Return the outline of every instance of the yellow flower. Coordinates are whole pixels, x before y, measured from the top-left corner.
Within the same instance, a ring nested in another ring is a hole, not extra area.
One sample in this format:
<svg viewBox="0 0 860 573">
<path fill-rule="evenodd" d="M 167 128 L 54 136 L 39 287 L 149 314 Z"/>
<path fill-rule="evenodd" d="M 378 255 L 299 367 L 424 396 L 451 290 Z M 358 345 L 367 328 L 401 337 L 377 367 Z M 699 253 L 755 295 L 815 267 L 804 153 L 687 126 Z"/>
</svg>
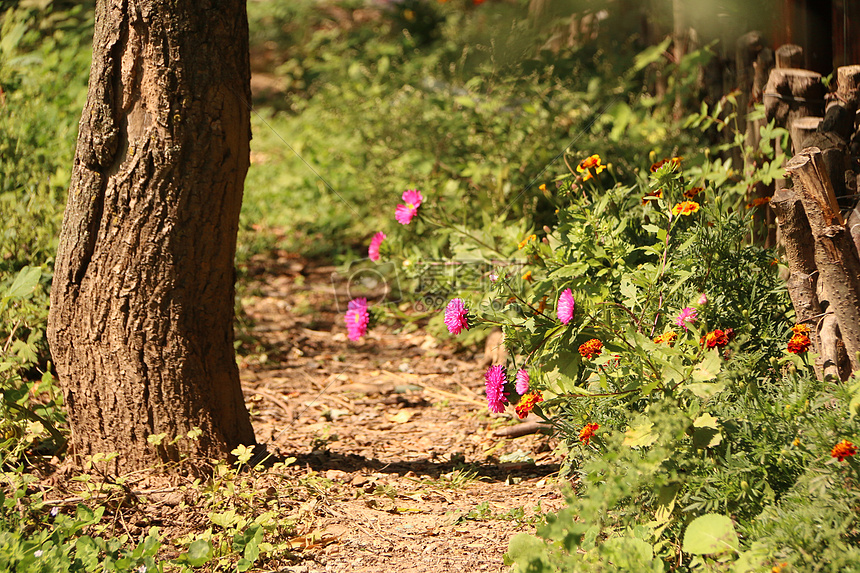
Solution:
<svg viewBox="0 0 860 573">
<path fill-rule="evenodd" d="M 677 338 L 677 333 L 674 331 L 668 331 L 654 338 L 653 341 L 658 344 L 665 343 L 671 346 Z"/>
<path fill-rule="evenodd" d="M 546 192 L 547 189 L 546 184 L 542 184 L 539 186 L 539 190 L 543 191 L 541 192 Z"/>
<path fill-rule="evenodd" d="M 532 273 L 530 270 L 523 274 L 522 279 L 526 281 L 532 281 Z"/>
<path fill-rule="evenodd" d="M 673 206 L 672 213 L 677 216 L 680 215 L 690 215 L 697 212 L 700 208 L 699 204 L 693 201 L 684 201 Z"/>
</svg>

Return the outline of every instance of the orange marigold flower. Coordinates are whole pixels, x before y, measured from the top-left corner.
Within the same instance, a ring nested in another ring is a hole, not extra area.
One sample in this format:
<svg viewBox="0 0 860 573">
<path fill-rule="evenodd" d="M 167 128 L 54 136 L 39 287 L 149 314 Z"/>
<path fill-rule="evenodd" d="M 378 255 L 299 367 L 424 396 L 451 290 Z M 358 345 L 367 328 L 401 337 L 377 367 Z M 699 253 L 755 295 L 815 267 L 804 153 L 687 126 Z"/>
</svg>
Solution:
<svg viewBox="0 0 860 573">
<path fill-rule="evenodd" d="M 650 170 L 652 173 L 655 172 L 660 168 L 667 163 L 671 163 L 673 167 L 678 166 L 683 158 L 684 157 L 674 157 L 670 159 L 669 158 L 665 158 L 651 165 Z"/>
<path fill-rule="evenodd" d="M 522 279 L 525 281 L 531 282 L 533 279 L 531 270 L 528 271 L 522 275 Z"/>
<path fill-rule="evenodd" d="M 700 207 L 698 203 L 693 201 L 684 201 L 677 204 L 672 208 L 672 213 L 677 216 L 679 215 L 683 215 L 687 216 L 697 212 Z"/>
<path fill-rule="evenodd" d="M 844 439 L 834 446 L 831 451 L 831 456 L 838 459 L 840 462 L 849 457 L 856 455 L 857 451 L 856 446 L 850 441 Z"/>
<path fill-rule="evenodd" d="M 596 174 L 600 174 L 606 167 L 605 165 L 601 165 L 601 160 L 599 155 L 595 154 L 581 161 L 577 168 L 577 172 L 583 174 L 583 181 L 587 180 L 591 178 Z M 594 173 L 591 172 L 593 168 Z"/>
<path fill-rule="evenodd" d="M 754 208 L 759 207 L 766 204 L 770 202 L 771 197 L 760 197 L 755 199 L 750 203 L 746 205 L 746 209 Z"/>
<path fill-rule="evenodd" d="M 515 410 L 519 418 L 523 419 L 531 412 L 535 405 L 544 400 L 540 391 L 535 390 L 523 396 L 517 404 Z"/>
<path fill-rule="evenodd" d="M 665 343 L 672 346 L 678 335 L 675 331 L 668 331 L 664 333 L 655 337 L 652 341 L 658 344 Z"/>
<path fill-rule="evenodd" d="M 686 198 L 691 199 L 695 197 L 705 189 L 702 187 L 693 187 L 683 192 L 683 194 Z"/>
<path fill-rule="evenodd" d="M 811 345 L 811 339 L 805 334 L 794 334 L 788 343 L 787 348 L 788 352 L 796 354 L 801 354 L 807 352 L 807 351 Z"/>
<path fill-rule="evenodd" d="M 547 190 L 546 184 L 542 184 L 539 187 L 539 191 L 540 189 L 543 193 L 544 192 Z"/>
<path fill-rule="evenodd" d="M 591 359 L 595 356 L 599 355 L 601 351 L 603 346 L 601 341 L 597 339 L 591 339 L 579 346 L 579 352 L 584 358 Z"/>
<path fill-rule="evenodd" d="M 530 241 L 535 240 L 536 240 L 536 234 L 532 234 L 528 236 L 518 244 L 518 250 L 522 250 Z"/>
<path fill-rule="evenodd" d="M 725 331 L 721 329 L 716 329 L 716 330 L 709 332 L 701 338 L 701 343 L 705 345 L 708 349 L 725 347 L 730 341 L 729 337 Z"/>
<path fill-rule="evenodd" d="M 809 335 L 811 331 L 810 327 L 805 324 L 797 324 L 791 328 L 791 329 L 794 334 L 798 334 Z"/>
<path fill-rule="evenodd" d="M 589 423 L 579 432 L 579 440 L 585 444 L 589 445 L 590 440 L 595 434 L 596 430 L 600 427 L 599 424 L 593 423 Z"/>
<path fill-rule="evenodd" d="M 648 193 L 644 196 L 642 200 L 642 204 L 644 205 L 649 202 L 649 198 L 653 197 L 659 199 L 663 197 L 663 189 L 659 189 Z"/>
</svg>

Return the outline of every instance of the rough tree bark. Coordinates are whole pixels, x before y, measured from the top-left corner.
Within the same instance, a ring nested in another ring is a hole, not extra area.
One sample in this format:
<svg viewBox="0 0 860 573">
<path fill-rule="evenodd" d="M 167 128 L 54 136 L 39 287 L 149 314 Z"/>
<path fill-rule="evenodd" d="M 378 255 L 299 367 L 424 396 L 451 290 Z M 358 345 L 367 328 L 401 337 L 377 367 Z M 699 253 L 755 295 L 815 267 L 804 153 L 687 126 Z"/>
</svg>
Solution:
<svg viewBox="0 0 860 573">
<path fill-rule="evenodd" d="M 81 121 L 69 196 L 56 260 L 48 334 L 71 423 L 73 455 L 116 452 L 121 455 L 108 469 L 126 471 L 185 456 L 196 458 L 224 457 L 234 446 L 256 442 L 243 399 L 233 349 L 234 255 L 244 180 L 249 163 L 250 102 L 247 19 L 244 0 L 203 0 L 177 3 L 164 0 L 98 0 L 88 98 Z M 170 438 L 183 437 L 195 427 L 203 431 L 197 440 L 184 439 L 169 445 Z M 147 436 L 164 433 L 169 438 L 157 447 L 148 443 Z"/>
</svg>

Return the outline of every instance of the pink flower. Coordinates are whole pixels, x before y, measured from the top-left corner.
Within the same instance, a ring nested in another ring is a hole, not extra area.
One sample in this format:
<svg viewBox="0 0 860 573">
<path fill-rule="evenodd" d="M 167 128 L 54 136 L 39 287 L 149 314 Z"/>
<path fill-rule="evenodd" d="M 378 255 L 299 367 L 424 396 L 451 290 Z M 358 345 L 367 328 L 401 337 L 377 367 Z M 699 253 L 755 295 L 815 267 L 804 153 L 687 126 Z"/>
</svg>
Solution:
<svg viewBox="0 0 860 573">
<path fill-rule="evenodd" d="M 419 190 L 407 190 L 402 195 L 402 199 L 406 204 L 398 204 L 395 211 L 395 219 L 401 224 L 406 225 L 410 223 L 413 218 L 417 213 L 418 209 L 424 200 Z"/>
<path fill-rule="evenodd" d="M 516 375 L 516 391 L 520 396 L 527 394 L 529 390 L 529 386 L 530 378 L 527 369 L 519 369 Z"/>
<path fill-rule="evenodd" d="M 697 303 L 699 306 L 703 306 L 707 304 L 708 303 L 708 299 L 706 293 L 702 293 L 699 298 Z"/>
<path fill-rule="evenodd" d="M 564 324 L 568 324 L 574 316 L 575 304 L 572 292 L 570 288 L 563 291 L 559 298 L 557 305 L 557 318 Z"/>
<path fill-rule="evenodd" d="M 468 309 L 466 308 L 463 300 L 459 298 L 455 298 L 450 301 L 446 308 L 444 321 L 450 333 L 457 336 L 463 330 L 469 330 L 468 317 Z"/>
<path fill-rule="evenodd" d="M 380 259 L 380 254 L 379 250 L 382 243 L 386 238 L 386 235 L 382 232 L 377 232 L 371 240 L 368 252 L 369 259 L 375 262 Z"/>
<path fill-rule="evenodd" d="M 351 300 L 348 304 L 348 309 L 345 316 L 345 321 L 348 332 L 348 338 L 353 341 L 360 339 L 366 333 L 369 322 L 369 314 L 367 308 L 367 303 L 366 298 L 358 298 Z"/>
<path fill-rule="evenodd" d="M 495 413 L 500 413 L 504 411 L 504 406 L 507 402 L 507 396 L 503 389 L 506 382 L 506 374 L 505 367 L 501 365 L 493 365 L 487 371 L 485 375 L 486 384 L 486 392 L 489 410 Z"/>
<path fill-rule="evenodd" d="M 677 326 L 687 330 L 687 324 L 695 322 L 697 318 L 697 310 L 690 307 L 686 307 L 681 310 L 679 314 L 674 321 Z"/>
</svg>

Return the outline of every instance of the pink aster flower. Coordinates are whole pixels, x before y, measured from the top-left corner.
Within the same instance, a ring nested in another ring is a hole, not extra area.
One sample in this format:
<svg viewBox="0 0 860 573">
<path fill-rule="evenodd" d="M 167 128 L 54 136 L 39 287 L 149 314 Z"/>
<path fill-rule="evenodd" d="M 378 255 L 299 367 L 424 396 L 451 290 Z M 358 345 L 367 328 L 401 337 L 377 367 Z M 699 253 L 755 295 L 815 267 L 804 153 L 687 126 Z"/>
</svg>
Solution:
<svg viewBox="0 0 860 573">
<path fill-rule="evenodd" d="M 379 250 L 382 243 L 386 238 L 386 235 L 382 232 L 377 232 L 371 240 L 368 252 L 369 259 L 375 262 L 380 259 L 380 254 Z"/>
<path fill-rule="evenodd" d="M 698 305 L 703 306 L 707 304 L 708 302 L 708 298 L 706 294 L 702 293 L 699 298 L 697 302 Z"/>
<path fill-rule="evenodd" d="M 468 309 L 466 308 L 463 300 L 459 298 L 454 298 L 449 302 L 445 311 L 445 316 L 444 321 L 450 333 L 457 336 L 463 330 L 469 330 L 468 317 Z"/>
<path fill-rule="evenodd" d="M 527 369 L 519 369 L 516 375 L 516 385 L 515 389 L 517 393 L 521 396 L 527 394 L 529 390 L 529 386 L 530 378 Z"/>
<path fill-rule="evenodd" d="M 417 213 L 418 209 L 423 201 L 423 197 L 419 190 L 407 190 L 402 195 L 402 199 L 406 204 L 398 204 L 395 211 L 395 219 L 401 224 L 406 225 L 410 223 L 413 218 Z"/>
<path fill-rule="evenodd" d="M 557 305 L 557 318 L 564 324 L 568 324 L 574 316 L 575 304 L 572 292 L 570 288 L 563 291 L 559 298 Z"/>
<path fill-rule="evenodd" d="M 345 316 L 345 321 L 348 332 L 348 338 L 351 340 L 358 340 L 366 333 L 369 322 L 369 314 L 367 308 L 367 302 L 366 298 L 358 298 L 351 300 L 348 304 L 348 309 Z"/>
<path fill-rule="evenodd" d="M 697 310 L 690 307 L 686 307 L 681 310 L 679 314 L 674 321 L 677 326 L 687 330 L 687 324 L 695 322 L 697 318 Z"/>
<path fill-rule="evenodd" d="M 506 374 L 505 367 L 501 365 L 493 365 L 487 371 L 485 375 L 486 385 L 486 392 L 489 410 L 495 413 L 500 413 L 504 411 L 504 406 L 507 402 L 507 395 L 504 391 L 504 386 L 506 382 Z"/>
</svg>

